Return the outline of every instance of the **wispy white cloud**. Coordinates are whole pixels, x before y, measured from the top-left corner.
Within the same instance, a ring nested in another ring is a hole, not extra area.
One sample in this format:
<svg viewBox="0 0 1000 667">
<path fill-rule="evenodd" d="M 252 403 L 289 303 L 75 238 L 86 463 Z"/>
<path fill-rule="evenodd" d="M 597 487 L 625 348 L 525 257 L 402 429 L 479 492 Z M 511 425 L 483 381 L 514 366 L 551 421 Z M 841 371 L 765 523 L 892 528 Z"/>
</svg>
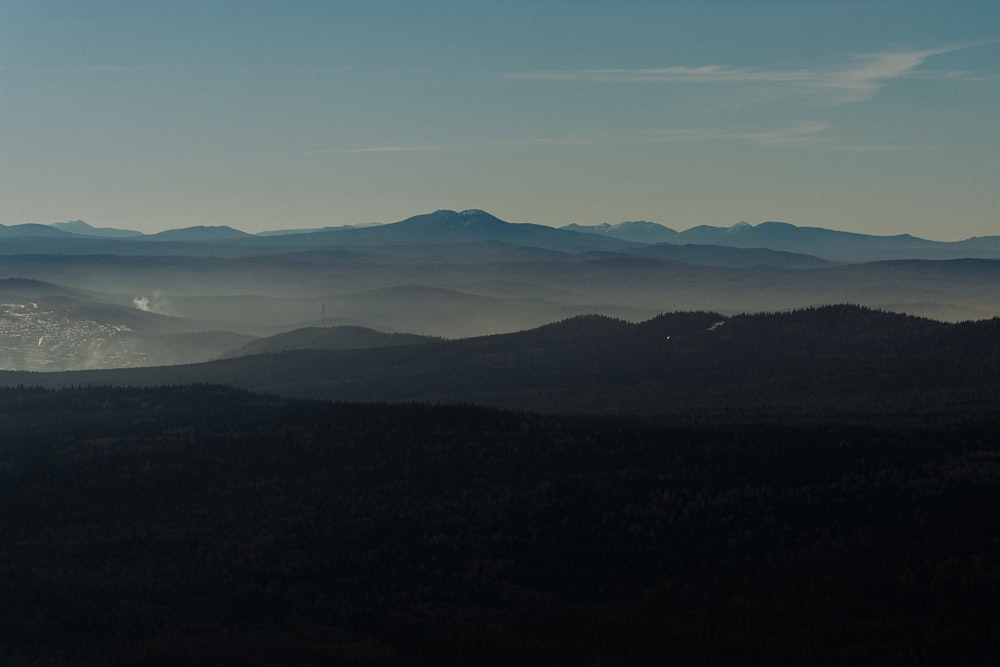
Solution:
<svg viewBox="0 0 1000 667">
<path fill-rule="evenodd" d="M 958 45 L 919 50 L 904 50 L 854 55 L 845 63 L 838 67 L 823 69 L 755 69 L 722 64 L 713 64 L 693 67 L 673 66 L 658 68 L 578 70 L 547 70 L 509 73 L 504 76 L 511 79 L 543 81 L 571 81 L 601 83 L 718 84 L 736 86 L 766 86 L 770 92 L 783 92 L 788 95 L 809 95 L 829 104 L 843 104 L 871 99 L 890 81 L 912 75 L 926 60 L 934 56 L 965 49 L 976 45 Z"/>
<path fill-rule="evenodd" d="M 614 83 L 619 82 L 662 83 L 790 82 L 804 80 L 808 75 L 807 71 L 754 70 L 723 65 L 706 65 L 695 67 L 675 66 L 659 68 L 583 70 L 549 70 L 508 73 L 506 78 L 528 80 L 573 81 Z"/>
<path fill-rule="evenodd" d="M 954 47 L 881 53 L 861 54 L 853 57 L 851 65 L 816 78 L 811 84 L 817 87 L 835 91 L 843 103 L 855 102 L 870 99 L 882 89 L 887 82 L 907 76 L 919 67 L 930 57 L 959 50 L 964 47 Z"/>
<path fill-rule="evenodd" d="M 852 144 L 839 139 L 833 133 L 833 129 L 829 124 L 822 122 L 801 122 L 783 127 L 765 130 L 709 131 L 703 130 L 671 130 L 652 134 L 647 140 L 658 142 L 732 141 L 743 142 L 766 148 L 792 148 L 822 150 L 841 152 L 861 152 L 899 150 L 904 146 L 861 144 Z"/>
<path fill-rule="evenodd" d="M 126 66 L 8 66 L 0 65 L 0 72 L 55 73 L 85 73 L 92 72 L 96 73 L 105 72 L 135 72 L 142 71 L 142 68 Z"/>
<path fill-rule="evenodd" d="M 660 143 L 671 143 L 713 141 L 728 141 L 743 142 L 766 148 L 793 148 L 823 150 L 842 152 L 859 152 L 897 150 L 914 146 L 851 144 L 837 137 L 832 126 L 828 123 L 816 121 L 804 121 L 781 127 L 759 130 L 747 129 L 737 130 L 676 129 L 648 132 L 641 136 L 618 136 L 519 139 L 479 142 L 400 145 L 381 145 L 295 151 L 294 155 L 307 156 L 358 154 L 425 153 L 483 149 L 488 148 L 541 146 L 546 147 L 603 147 L 653 142 Z"/>
<path fill-rule="evenodd" d="M 956 81 L 977 83 L 984 82 L 996 82 L 1000 81 L 1000 74 L 990 74 L 966 70 L 931 69 L 923 68 L 918 72 L 914 72 L 909 75 L 909 78 L 928 80 Z"/>
<path fill-rule="evenodd" d="M 830 128 L 829 124 L 818 122 L 800 123 L 784 128 L 747 132 L 741 137 L 736 137 L 760 146 L 771 147 L 815 147 L 819 145 L 827 146 L 830 141 L 829 133 Z"/>
<path fill-rule="evenodd" d="M 683 129 L 666 131 L 653 134 L 649 139 L 660 142 L 725 141 L 743 141 L 763 146 L 780 147 L 789 147 L 807 145 L 813 146 L 819 143 L 825 143 L 829 141 L 827 134 L 830 128 L 828 124 L 819 122 L 802 122 L 787 127 L 769 130 L 739 131 L 687 130 Z"/>
<path fill-rule="evenodd" d="M 421 153 L 466 150 L 492 147 L 515 146 L 588 146 L 599 145 L 597 140 L 575 137 L 549 138 L 517 139 L 481 142 L 460 142 L 429 144 L 361 146 L 340 148 L 300 150 L 293 152 L 297 155 L 372 154 L 383 153 Z"/>
<path fill-rule="evenodd" d="M 420 145 L 378 146 L 356 147 L 342 149 L 330 151 L 317 151 L 320 152 L 355 153 L 398 153 L 421 152 L 429 152 L 447 150 L 454 146 L 446 143 L 436 145 Z M 304 151 L 307 153 L 313 152 L 311 151 Z"/>
<path fill-rule="evenodd" d="M 604 143 L 596 138 L 572 137 L 565 138 L 540 138 L 521 140 L 506 143 L 512 143 L 545 146 L 595 146 Z"/>
</svg>

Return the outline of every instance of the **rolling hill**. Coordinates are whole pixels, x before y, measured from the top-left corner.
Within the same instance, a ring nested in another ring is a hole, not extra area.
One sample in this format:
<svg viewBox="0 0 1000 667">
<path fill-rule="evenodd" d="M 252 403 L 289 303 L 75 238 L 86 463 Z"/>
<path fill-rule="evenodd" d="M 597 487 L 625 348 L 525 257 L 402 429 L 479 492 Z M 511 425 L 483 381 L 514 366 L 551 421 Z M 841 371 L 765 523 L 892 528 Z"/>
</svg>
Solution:
<svg viewBox="0 0 1000 667">
<path fill-rule="evenodd" d="M 849 306 L 834 306 L 778 314 L 725 317 L 715 313 L 673 313 L 635 324 L 601 316 L 580 317 L 518 333 L 377 349 L 343 350 L 302 350 L 175 367 L 44 374 L 3 373 L 0 384 L 38 384 L 49 387 L 91 385 L 156 385 L 216 382 L 286 396 L 352 401 L 470 403 L 527 410 L 650 415 L 691 414 L 725 405 L 742 410 L 814 411 L 818 409 L 877 411 L 884 405 L 910 405 L 945 413 L 959 403 L 990 402 L 1000 389 L 1000 319 L 954 324 Z"/>
<path fill-rule="evenodd" d="M 226 353 L 224 357 L 234 357 L 261 354 L 272 354 L 294 350 L 311 349 L 363 349 L 393 347 L 431 342 L 435 338 L 399 333 L 386 333 L 364 327 L 348 326 L 334 326 L 332 327 L 310 327 L 291 331 L 264 338 L 249 341 L 241 346 Z"/>
</svg>

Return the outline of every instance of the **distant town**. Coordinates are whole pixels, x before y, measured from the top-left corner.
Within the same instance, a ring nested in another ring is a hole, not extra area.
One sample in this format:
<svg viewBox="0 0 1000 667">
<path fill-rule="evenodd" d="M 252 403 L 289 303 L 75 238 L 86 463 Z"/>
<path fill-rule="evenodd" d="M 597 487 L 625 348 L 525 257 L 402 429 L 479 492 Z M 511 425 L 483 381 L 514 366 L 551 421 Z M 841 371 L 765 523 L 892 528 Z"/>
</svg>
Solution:
<svg viewBox="0 0 1000 667">
<path fill-rule="evenodd" d="M 130 328 L 123 324 L 105 324 L 90 320 L 77 320 L 68 312 L 55 309 L 44 309 L 34 302 L 0 304 L 0 369 L 14 369 L 61 370 L 91 368 L 114 368 L 141 365 L 145 361 L 146 353 L 138 350 L 132 339 Z"/>
</svg>

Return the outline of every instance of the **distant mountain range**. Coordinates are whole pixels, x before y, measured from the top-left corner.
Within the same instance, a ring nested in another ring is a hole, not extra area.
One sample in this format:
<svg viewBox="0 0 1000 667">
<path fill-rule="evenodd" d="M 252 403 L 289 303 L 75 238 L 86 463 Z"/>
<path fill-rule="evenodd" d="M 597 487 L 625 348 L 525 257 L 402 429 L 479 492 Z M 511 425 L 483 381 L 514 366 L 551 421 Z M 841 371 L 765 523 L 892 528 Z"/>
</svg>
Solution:
<svg viewBox="0 0 1000 667">
<path fill-rule="evenodd" d="M 635 246 L 663 245 L 680 246 L 703 245 L 746 250 L 761 249 L 812 256 L 829 261 L 850 263 L 891 259 L 919 259 L 1000 258 L 1000 236 L 976 237 L 956 242 L 931 241 L 909 235 L 879 236 L 792 225 L 784 222 L 763 222 L 757 225 L 741 222 L 729 227 L 700 225 L 680 232 L 647 220 L 589 226 L 573 224 L 558 228 L 529 223 L 509 223 L 481 210 L 472 209 L 459 212 L 446 210 L 417 215 L 395 223 L 266 232 L 254 235 L 226 226 L 201 226 L 173 229 L 152 235 L 129 230 L 94 227 L 80 220 L 49 225 L 29 224 L 0 226 L 0 253 L 40 252 L 137 253 L 137 243 L 181 244 L 172 248 L 149 248 L 145 252 L 196 253 L 195 247 L 207 244 L 231 254 L 240 254 L 327 247 L 402 246 L 494 242 L 574 253 L 593 251 L 627 251 Z"/>
<path fill-rule="evenodd" d="M 942 244 L 909 236 L 879 237 L 774 223 L 694 228 L 680 233 L 647 221 L 565 229 L 527 223 L 509 223 L 481 210 L 439 211 L 388 224 L 255 236 L 227 226 L 196 226 L 151 234 L 95 228 L 83 222 L 0 227 L 0 369 L 57 370 L 200 362 L 227 354 L 250 354 L 308 348 L 338 349 L 386 346 L 420 337 L 456 339 L 526 330 L 567 318 L 595 314 L 637 322 L 675 311 L 712 311 L 727 316 L 847 303 L 950 321 L 981 320 L 1000 315 L 1000 236 Z"/>
<path fill-rule="evenodd" d="M 675 242 L 680 237 L 680 233 L 666 226 L 647 221 L 629 221 L 615 224 L 607 223 L 590 226 L 575 224 L 564 225 L 561 229 L 579 232 L 605 235 L 637 243 L 668 243 Z"/>
<path fill-rule="evenodd" d="M 105 238 L 130 238 L 143 236 L 142 232 L 111 228 L 96 228 L 81 220 L 73 220 L 75 221 L 51 223 L 51 227 L 67 232 L 78 235 Z"/>
<path fill-rule="evenodd" d="M 957 242 L 942 242 L 926 240 L 906 234 L 887 236 L 870 235 L 811 227 L 800 227 L 787 223 L 769 221 L 754 225 L 743 222 L 727 227 L 701 225 L 680 232 L 653 222 L 630 222 L 592 226 L 570 225 L 561 228 L 571 231 L 596 234 L 639 243 L 663 243 L 693 245 L 712 245 L 741 248 L 761 248 L 814 255 L 828 260 L 846 262 L 874 261 L 886 259 L 927 259 L 1000 258 L 1000 236 L 976 237 Z"/>
</svg>

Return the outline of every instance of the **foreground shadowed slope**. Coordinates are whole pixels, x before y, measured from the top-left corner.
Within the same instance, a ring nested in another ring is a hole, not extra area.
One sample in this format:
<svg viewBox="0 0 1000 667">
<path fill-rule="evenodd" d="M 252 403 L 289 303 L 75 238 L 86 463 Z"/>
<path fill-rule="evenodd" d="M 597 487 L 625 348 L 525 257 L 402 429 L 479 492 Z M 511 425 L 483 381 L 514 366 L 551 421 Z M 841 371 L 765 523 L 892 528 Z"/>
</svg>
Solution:
<svg viewBox="0 0 1000 667">
<path fill-rule="evenodd" d="M 420 401 L 474 403 L 539 411 L 667 415 L 721 407 L 773 409 L 781 411 L 854 408 L 865 411 L 924 404 L 946 410 L 953 404 L 991 400 L 1000 393 L 1000 320 L 953 324 L 847 306 L 834 306 L 786 313 L 725 317 L 711 313 L 674 313 L 636 324 L 598 316 L 582 317 L 519 333 L 369 350 L 304 350 L 186 366 L 54 374 L 0 373 L 4 384 L 85 385 L 145 385 L 217 382 L 290 396 L 359 401 Z"/>
<path fill-rule="evenodd" d="M 779 421 L 716 417 L 690 425 L 654 428 L 624 421 L 558 418 L 457 407 L 318 404 L 260 397 L 213 386 L 153 389 L 0 390 L 0 555 L 0 656 L 10 665 L 324 664 L 845 664 L 991 664 L 1000 646 L 1000 508 L 1000 422 L 991 415 L 956 414 L 948 425 L 924 424 L 912 415 L 873 423 L 818 415 L 793 427 Z"/>
</svg>

